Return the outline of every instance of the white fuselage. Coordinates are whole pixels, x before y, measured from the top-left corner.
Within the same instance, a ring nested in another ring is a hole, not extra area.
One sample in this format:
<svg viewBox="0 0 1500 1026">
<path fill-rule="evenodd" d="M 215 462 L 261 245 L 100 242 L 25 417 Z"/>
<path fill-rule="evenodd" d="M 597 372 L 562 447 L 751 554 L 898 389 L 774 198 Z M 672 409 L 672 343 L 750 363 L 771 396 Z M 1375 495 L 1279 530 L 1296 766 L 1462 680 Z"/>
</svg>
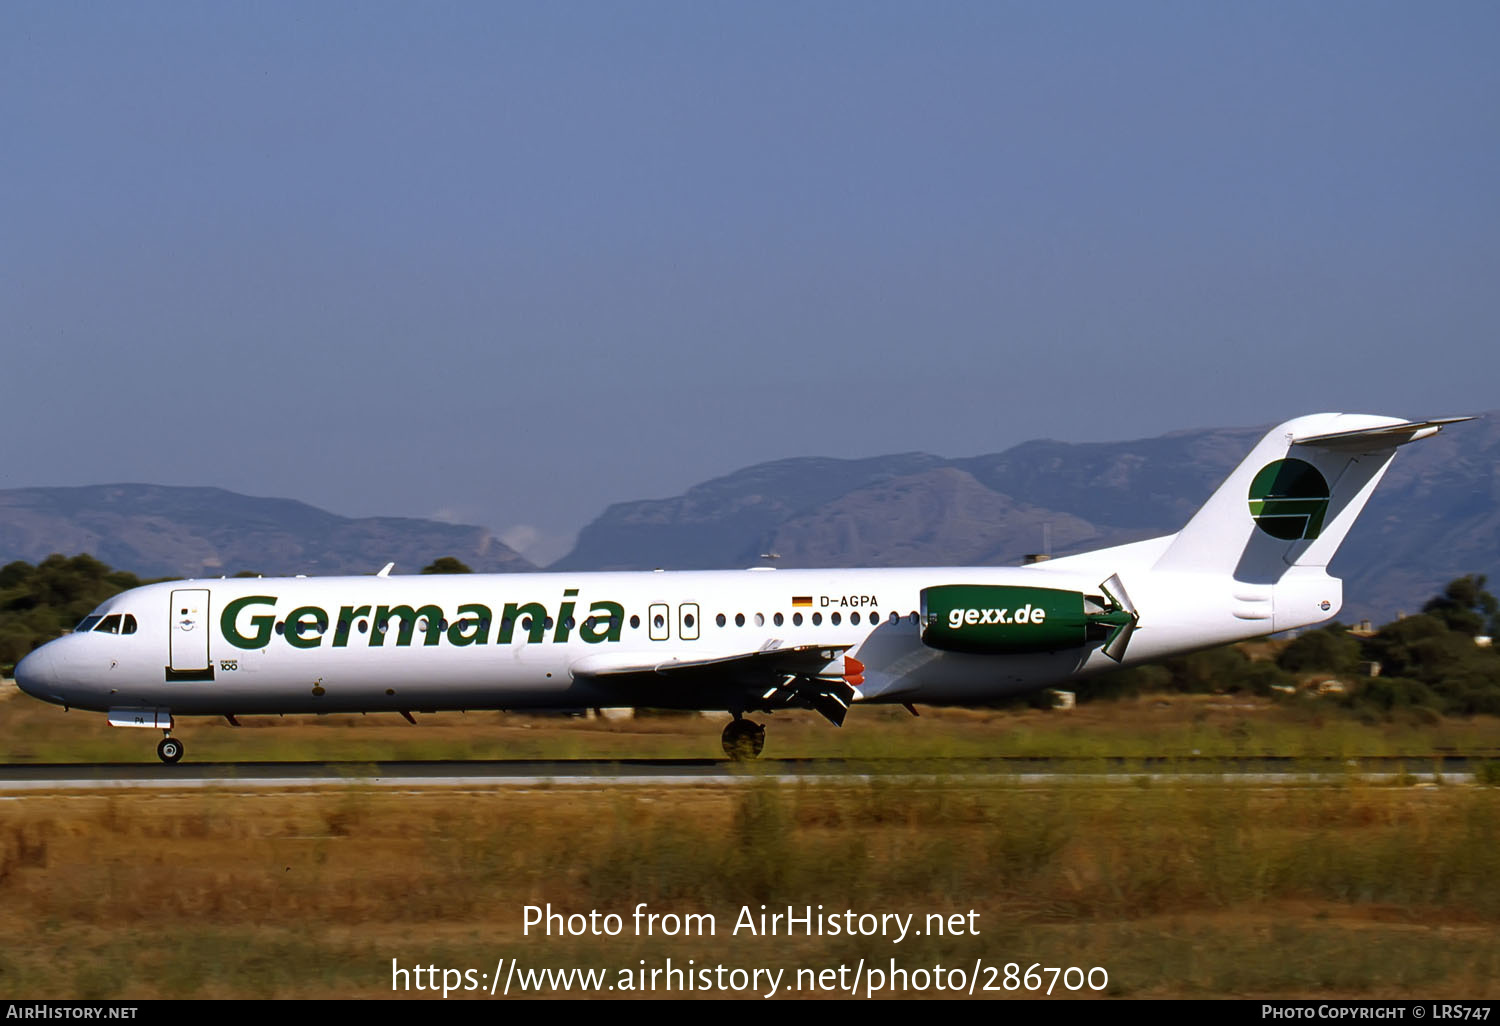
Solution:
<svg viewBox="0 0 1500 1026">
<path fill-rule="evenodd" d="M 853 702 L 981 703 L 1126 665 L 1319 623 L 1339 613 L 1343 586 L 1325 570 L 1399 448 L 1465 418 L 1413 421 L 1373 415 L 1329 413 L 1293 418 L 1268 431 L 1178 533 L 1019 567 L 705 571 L 241 579 L 168 582 L 135 589 L 108 600 L 75 631 L 34 651 L 15 667 L 21 689 L 51 703 L 109 712 L 111 724 L 171 730 L 174 715 L 197 715 L 651 706 L 728 711 L 724 750 L 736 759 L 762 750 L 764 728 L 743 718 L 746 712 L 809 707 L 840 726 Z M 157 753 L 167 763 L 182 758 L 181 742 L 164 736 Z"/>
<path fill-rule="evenodd" d="M 92 631 L 64 636 L 31 654 L 17 673 L 23 689 L 41 699 L 83 709 L 159 708 L 178 715 L 590 707 L 629 705 L 741 711 L 758 707 L 741 678 L 615 680 L 589 672 L 617 666 L 728 658 L 780 646 L 828 646 L 829 661 L 854 656 L 864 667 L 855 700 L 944 704 L 982 702 L 1117 667 L 1095 644 L 1025 654 L 983 655 L 938 650 L 922 642 L 918 614 L 922 589 L 946 584 L 1006 585 L 1098 591 L 1098 570 L 1061 560 L 1027 567 L 578 573 L 199 580 L 154 584 L 122 593 L 100 606 L 95 616 L 129 615 L 137 627 L 131 634 Z M 1142 612 L 1127 664 L 1267 633 L 1291 624 L 1273 623 L 1271 588 L 1248 601 L 1225 579 L 1141 572 L 1123 578 Z M 1339 583 L 1319 573 L 1329 595 L 1337 612 Z M 1305 624 L 1332 614 L 1309 601 Z"/>
</svg>

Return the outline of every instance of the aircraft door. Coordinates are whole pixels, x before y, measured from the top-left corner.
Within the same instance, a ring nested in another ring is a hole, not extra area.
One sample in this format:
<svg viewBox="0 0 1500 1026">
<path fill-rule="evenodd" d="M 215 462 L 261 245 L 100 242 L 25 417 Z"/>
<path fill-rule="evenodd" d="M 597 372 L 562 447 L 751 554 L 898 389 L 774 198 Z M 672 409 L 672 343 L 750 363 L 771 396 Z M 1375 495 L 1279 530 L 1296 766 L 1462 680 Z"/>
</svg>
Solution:
<svg viewBox="0 0 1500 1026">
<path fill-rule="evenodd" d="M 679 639 L 684 640 L 697 640 L 699 636 L 699 606 L 695 603 L 684 603 L 679 606 Z"/>
<path fill-rule="evenodd" d="M 654 641 L 668 640 L 670 636 L 669 611 L 668 605 L 663 603 L 649 605 L 649 638 Z"/>
<path fill-rule="evenodd" d="M 171 591 L 168 680 L 214 680 L 210 656 L 210 592 L 206 589 L 179 589 Z"/>
</svg>

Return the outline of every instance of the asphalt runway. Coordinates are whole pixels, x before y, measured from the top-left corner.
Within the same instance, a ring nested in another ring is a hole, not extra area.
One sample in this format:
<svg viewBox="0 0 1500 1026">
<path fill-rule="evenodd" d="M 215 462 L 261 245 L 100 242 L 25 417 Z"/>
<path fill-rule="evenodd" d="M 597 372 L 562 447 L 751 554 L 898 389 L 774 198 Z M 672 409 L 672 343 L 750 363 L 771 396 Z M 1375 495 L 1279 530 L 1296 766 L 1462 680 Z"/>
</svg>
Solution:
<svg viewBox="0 0 1500 1026">
<path fill-rule="evenodd" d="M 1469 759 L 1461 756 L 1420 756 L 1350 760 L 1266 757 L 1239 759 L 1058 760 L 998 757 L 983 759 L 921 760 L 771 759 L 745 763 L 711 759 L 607 759 L 451 761 L 185 763 L 29 764 L 0 764 L 0 793 L 64 790 L 76 791 L 204 789 L 250 790 L 360 786 L 417 790 L 448 788 L 524 788 L 558 785 L 692 785 L 733 783 L 866 780 L 883 777 L 930 778 L 969 783 L 1037 785 L 1062 782 L 1120 784 L 1154 781 L 1189 781 L 1207 784 L 1326 784 L 1353 780 L 1378 783 L 1471 783 L 1475 777 Z"/>
</svg>

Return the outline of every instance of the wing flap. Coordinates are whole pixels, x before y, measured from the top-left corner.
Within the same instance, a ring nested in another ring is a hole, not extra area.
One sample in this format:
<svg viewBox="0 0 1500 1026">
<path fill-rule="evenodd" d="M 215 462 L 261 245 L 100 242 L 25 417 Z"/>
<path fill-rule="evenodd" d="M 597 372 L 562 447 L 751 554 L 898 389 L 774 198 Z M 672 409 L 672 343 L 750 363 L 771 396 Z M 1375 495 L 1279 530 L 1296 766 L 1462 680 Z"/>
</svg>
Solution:
<svg viewBox="0 0 1500 1026">
<path fill-rule="evenodd" d="M 744 688 L 745 694 L 763 709 L 798 707 L 815 709 L 836 726 L 841 726 L 849 708 L 860 693 L 855 688 L 864 681 L 864 666 L 858 660 L 843 654 L 852 646 L 803 645 L 787 646 L 774 639 L 758 650 L 698 658 L 643 659 L 641 653 L 597 653 L 584 657 L 570 667 L 574 679 L 592 679 L 629 688 L 632 683 L 660 683 L 677 677 L 685 686 L 709 674 L 730 679 Z"/>
<path fill-rule="evenodd" d="M 716 655 L 693 659 L 675 657 L 664 659 L 642 659 L 640 653 L 601 653 L 584 657 L 570 667 L 573 677 L 594 678 L 650 674 L 661 676 L 711 669 L 751 669 L 773 675 L 818 673 L 851 646 L 804 645 L 787 647 L 774 639 L 756 651 Z"/>
</svg>

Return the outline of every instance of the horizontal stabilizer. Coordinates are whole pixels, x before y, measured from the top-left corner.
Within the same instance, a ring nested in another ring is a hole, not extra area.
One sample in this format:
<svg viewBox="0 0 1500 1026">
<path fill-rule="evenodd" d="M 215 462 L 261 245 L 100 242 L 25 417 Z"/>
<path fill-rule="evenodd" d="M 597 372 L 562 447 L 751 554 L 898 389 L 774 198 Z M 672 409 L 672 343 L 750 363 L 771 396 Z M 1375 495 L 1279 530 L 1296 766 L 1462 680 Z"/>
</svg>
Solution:
<svg viewBox="0 0 1500 1026">
<path fill-rule="evenodd" d="M 1446 425 L 1473 420 L 1472 416 L 1458 417 L 1404 422 L 1355 430 L 1293 436 L 1291 440 L 1293 445 L 1306 445 L 1344 453 L 1368 453 L 1399 446 L 1437 434 Z"/>
</svg>

